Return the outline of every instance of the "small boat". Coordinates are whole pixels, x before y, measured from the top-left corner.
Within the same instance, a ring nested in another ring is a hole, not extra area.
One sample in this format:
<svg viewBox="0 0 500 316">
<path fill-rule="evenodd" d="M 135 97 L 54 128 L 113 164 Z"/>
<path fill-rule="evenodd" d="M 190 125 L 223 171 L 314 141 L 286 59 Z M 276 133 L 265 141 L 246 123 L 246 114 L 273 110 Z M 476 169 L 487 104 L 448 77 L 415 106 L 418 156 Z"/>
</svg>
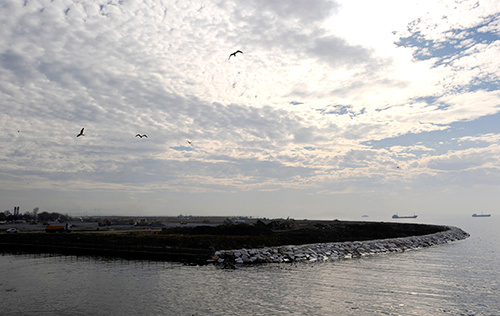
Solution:
<svg viewBox="0 0 500 316">
<path fill-rule="evenodd" d="M 398 214 L 394 214 L 392 217 L 392 218 L 397 219 L 413 218 L 417 218 L 418 216 L 419 215 L 414 215 L 416 214 L 409 216 L 399 216 Z"/>
<path fill-rule="evenodd" d="M 474 217 L 491 217 L 491 214 L 482 214 L 484 213 L 478 214 L 475 213 L 471 216 Z"/>
</svg>

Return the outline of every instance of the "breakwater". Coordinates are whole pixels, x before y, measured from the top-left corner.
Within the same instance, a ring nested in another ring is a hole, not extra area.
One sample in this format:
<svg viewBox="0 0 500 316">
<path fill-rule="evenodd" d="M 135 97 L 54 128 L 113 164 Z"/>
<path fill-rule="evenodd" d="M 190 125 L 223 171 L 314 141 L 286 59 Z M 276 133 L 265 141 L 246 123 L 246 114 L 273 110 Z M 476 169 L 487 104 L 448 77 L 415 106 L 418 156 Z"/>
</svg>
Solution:
<svg viewBox="0 0 500 316">
<path fill-rule="evenodd" d="M 42 252 L 75 255 L 88 255 L 118 257 L 129 259 L 172 261 L 199 264 L 220 263 L 227 266 L 238 264 L 329 260 L 405 250 L 430 246 L 468 237 L 466 233 L 457 228 L 445 226 L 409 223 L 361 222 L 352 221 L 271 220 L 257 222 L 250 224 L 220 225 L 216 226 L 172 227 L 159 230 L 116 230 L 96 231 L 74 229 L 72 233 L 51 234 L 34 230 L 23 230 L 16 234 L 0 233 L 0 252 Z"/>
<path fill-rule="evenodd" d="M 263 263 L 288 263 L 302 261 L 310 262 L 321 261 L 335 260 L 379 254 L 395 252 L 402 252 L 407 250 L 423 248 L 451 242 L 468 238 L 469 234 L 457 227 L 447 227 L 447 230 L 427 235 L 373 240 L 361 241 L 337 242 L 282 246 L 253 249 L 222 250 L 216 251 L 212 257 L 207 260 L 207 263 L 213 263 L 225 265 Z"/>
</svg>

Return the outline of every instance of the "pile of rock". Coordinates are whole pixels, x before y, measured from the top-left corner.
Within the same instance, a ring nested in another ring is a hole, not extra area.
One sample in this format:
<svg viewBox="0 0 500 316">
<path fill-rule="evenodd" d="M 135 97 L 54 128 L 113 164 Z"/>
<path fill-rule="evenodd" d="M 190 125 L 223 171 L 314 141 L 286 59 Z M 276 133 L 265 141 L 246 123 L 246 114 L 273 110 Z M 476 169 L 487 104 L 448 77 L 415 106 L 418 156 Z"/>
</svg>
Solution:
<svg viewBox="0 0 500 316">
<path fill-rule="evenodd" d="M 382 253 L 396 252 L 400 252 L 411 249 L 415 249 L 437 245 L 467 238 L 470 235 L 457 227 L 449 227 L 449 230 L 429 235 L 377 240 L 345 242 L 325 243 L 302 245 L 294 245 L 254 249 L 225 250 L 217 251 L 207 262 L 226 265 L 261 263 L 287 263 L 301 261 L 309 261 L 307 262 L 334 260 L 371 255 Z"/>
</svg>

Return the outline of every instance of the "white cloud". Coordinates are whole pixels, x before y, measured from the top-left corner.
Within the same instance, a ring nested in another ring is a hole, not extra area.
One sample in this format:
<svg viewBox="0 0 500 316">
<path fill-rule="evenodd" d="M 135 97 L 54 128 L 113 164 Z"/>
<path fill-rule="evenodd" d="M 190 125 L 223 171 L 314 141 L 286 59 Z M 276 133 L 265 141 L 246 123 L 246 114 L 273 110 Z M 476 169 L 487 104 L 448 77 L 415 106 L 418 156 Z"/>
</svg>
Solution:
<svg viewBox="0 0 500 316">
<path fill-rule="evenodd" d="M 463 137 L 458 140 L 461 142 L 470 141 L 477 142 L 496 143 L 500 143 L 500 134 L 498 134 L 488 133 L 488 134 L 476 136 L 469 136 Z"/>
</svg>

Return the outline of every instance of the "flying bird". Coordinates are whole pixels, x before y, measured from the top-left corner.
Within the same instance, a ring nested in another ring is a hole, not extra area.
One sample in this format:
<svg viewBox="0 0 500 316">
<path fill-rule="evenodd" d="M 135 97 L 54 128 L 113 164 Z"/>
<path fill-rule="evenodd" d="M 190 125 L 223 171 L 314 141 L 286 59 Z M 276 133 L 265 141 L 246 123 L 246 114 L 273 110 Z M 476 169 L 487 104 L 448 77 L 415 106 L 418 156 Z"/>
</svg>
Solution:
<svg viewBox="0 0 500 316">
<path fill-rule="evenodd" d="M 191 140 L 187 140 L 187 142 L 190 146 L 192 143 L 192 141 Z"/>
<path fill-rule="evenodd" d="M 230 54 L 228 60 L 229 60 L 231 56 L 237 57 L 236 56 L 237 53 L 242 53 L 242 54 L 244 53 L 240 50 L 238 50 Z"/>
<path fill-rule="evenodd" d="M 134 137 L 140 137 L 141 138 L 145 137 L 147 138 L 149 137 L 145 134 L 142 135 L 138 134 Z"/>
<path fill-rule="evenodd" d="M 84 133 L 84 128 L 82 128 L 80 132 L 77 136 L 77 137 L 84 136 L 85 136 Z"/>
</svg>

